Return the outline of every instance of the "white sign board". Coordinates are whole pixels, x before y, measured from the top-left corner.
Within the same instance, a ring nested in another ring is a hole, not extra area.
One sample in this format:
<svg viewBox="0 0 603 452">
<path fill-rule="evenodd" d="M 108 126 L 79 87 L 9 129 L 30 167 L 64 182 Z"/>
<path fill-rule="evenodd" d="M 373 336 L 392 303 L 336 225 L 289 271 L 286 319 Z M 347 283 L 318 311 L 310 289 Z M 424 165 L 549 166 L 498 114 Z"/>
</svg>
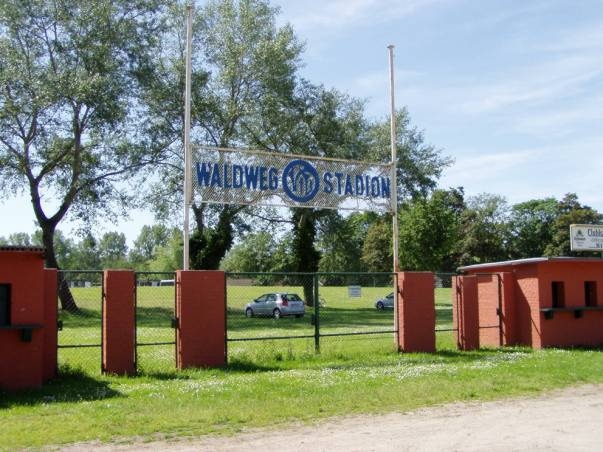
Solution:
<svg viewBox="0 0 603 452">
<path fill-rule="evenodd" d="M 361 286 L 348 286 L 348 297 L 351 298 L 357 298 L 361 297 Z"/>
<path fill-rule="evenodd" d="M 382 212 L 392 211 L 391 191 L 397 188 L 395 184 L 391 182 L 392 166 L 388 164 L 361 162 L 293 155 L 273 152 L 250 151 L 204 147 L 197 147 L 193 155 L 193 187 L 201 197 L 201 202 L 240 205 L 303 207 Z"/>
<path fill-rule="evenodd" d="M 570 242 L 572 251 L 598 251 L 603 252 L 603 225 L 580 225 L 574 224 L 570 226 Z"/>
</svg>

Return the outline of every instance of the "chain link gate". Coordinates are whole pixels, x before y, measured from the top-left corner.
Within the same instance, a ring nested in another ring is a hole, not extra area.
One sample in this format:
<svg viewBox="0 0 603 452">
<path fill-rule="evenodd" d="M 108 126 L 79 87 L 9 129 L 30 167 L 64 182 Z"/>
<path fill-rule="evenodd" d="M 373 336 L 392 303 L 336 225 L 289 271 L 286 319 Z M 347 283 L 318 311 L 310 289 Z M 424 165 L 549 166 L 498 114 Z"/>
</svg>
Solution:
<svg viewBox="0 0 603 452">
<path fill-rule="evenodd" d="M 103 271 L 59 271 L 57 284 L 58 314 L 58 365 L 80 369 L 90 374 L 99 373 L 102 366 L 102 358 L 101 354 L 102 342 L 103 296 Z M 65 310 L 60 306 L 65 305 Z"/>
<path fill-rule="evenodd" d="M 458 274 L 449 272 L 435 273 L 434 278 L 436 326 L 435 330 L 436 334 L 436 349 L 449 348 L 456 348 L 454 333 L 456 330 L 453 325 L 453 319 L 452 284 L 453 278 Z"/>
<path fill-rule="evenodd" d="M 175 367 L 176 359 L 176 333 L 174 321 L 175 317 L 176 301 L 175 272 L 136 272 L 136 279 L 136 358 L 136 371 L 145 373 L 171 371 Z"/>
<path fill-rule="evenodd" d="M 237 360 L 246 361 L 266 358 L 279 360 L 294 356 L 312 355 L 316 352 L 343 353 L 368 352 L 372 349 L 395 350 L 394 337 L 396 333 L 394 321 L 393 273 L 319 273 L 315 274 L 295 273 L 227 273 L 227 345 L 229 361 Z M 299 311 L 301 304 L 303 311 Z"/>
<path fill-rule="evenodd" d="M 318 279 L 318 292 L 321 302 L 319 306 L 319 320 L 320 324 L 319 337 L 321 350 L 341 355 L 356 353 L 372 353 L 385 350 L 396 351 L 395 337 L 396 331 L 394 315 L 396 300 L 394 289 L 395 273 L 320 273 L 316 275 Z"/>
</svg>

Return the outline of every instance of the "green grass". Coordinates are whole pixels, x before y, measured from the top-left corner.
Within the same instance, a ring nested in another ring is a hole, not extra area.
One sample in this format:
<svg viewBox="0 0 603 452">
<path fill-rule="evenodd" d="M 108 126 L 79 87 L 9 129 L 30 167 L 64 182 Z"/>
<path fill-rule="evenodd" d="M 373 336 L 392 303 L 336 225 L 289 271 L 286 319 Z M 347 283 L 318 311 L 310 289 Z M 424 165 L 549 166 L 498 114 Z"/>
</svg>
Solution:
<svg viewBox="0 0 603 452">
<path fill-rule="evenodd" d="M 603 383 L 603 354 L 598 350 L 533 350 L 521 348 L 459 352 L 454 349 L 452 332 L 437 333 L 437 354 L 401 354 L 396 352 L 391 334 L 321 338 L 321 354 L 315 353 L 313 339 L 268 340 L 248 342 L 229 342 L 229 366 L 223 369 L 174 370 L 172 345 L 139 347 L 140 376 L 131 378 L 100 375 L 100 348 L 60 349 L 61 375 L 39 390 L 10 394 L 0 392 L 0 449 L 32 448 L 86 441 L 119 442 L 193 436 L 209 434 L 231 434 L 246 428 L 284 426 L 288 428 L 301 422 L 317 422 L 329 416 L 402 411 L 455 401 L 484 400 L 535 394 L 549 389 L 584 383 Z M 341 288 L 330 293 L 322 287 L 326 300 L 325 313 L 331 312 L 332 330 L 367 328 L 357 319 L 362 318 L 374 328 L 391 322 L 392 312 L 377 312 L 372 306 L 374 299 L 387 293 L 387 288 L 363 291 L 363 299 L 348 299 Z M 172 314 L 173 287 L 154 288 L 138 298 L 140 334 L 150 341 L 158 337 L 173 338 L 173 330 L 164 324 Z M 62 343 L 100 340 L 93 331 L 100 328 L 100 293 L 88 288 L 87 298 L 76 292 L 76 299 L 85 312 L 83 316 L 64 316 L 65 328 L 60 334 Z M 282 333 L 295 334 L 314 329 L 307 319 L 241 319 L 250 322 L 231 333 L 250 335 Z M 450 289 L 437 289 L 436 296 L 438 327 L 451 327 Z M 238 287 L 240 297 L 229 293 L 229 310 L 241 310 L 247 300 L 271 289 Z"/>
<path fill-rule="evenodd" d="M 0 448 L 9 449 L 53 445 L 92 440 L 123 442 L 135 436 L 140 439 L 183 437 L 215 433 L 228 434 L 247 428 L 281 425 L 290 427 L 300 422 L 318 421 L 329 416 L 400 411 L 455 401 L 492 399 L 537 393 L 554 388 L 588 382 L 600 384 L 603 380 L 603 356 L 599 350 L 551 350 L 535 351 L 514 348 L 461 353 L 447 348 L 434 354 L 360 353 L 356 355 L 334 353 L 297 355 L 251 363 L 236 360 L 226 369 L 174 371 L 146 375 L 134 378 L 95 376 L 63 368 L 61 376 L 40 390 L 13 394 L 0 394 Z"/>
</svg>

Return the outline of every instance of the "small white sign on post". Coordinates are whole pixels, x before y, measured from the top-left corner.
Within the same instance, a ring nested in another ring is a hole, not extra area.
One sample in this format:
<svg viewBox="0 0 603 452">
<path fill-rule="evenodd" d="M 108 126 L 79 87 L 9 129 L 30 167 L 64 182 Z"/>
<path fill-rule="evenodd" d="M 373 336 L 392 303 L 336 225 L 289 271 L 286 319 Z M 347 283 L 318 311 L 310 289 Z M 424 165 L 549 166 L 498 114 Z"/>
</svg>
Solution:
<svg viewBox="0 0 603 452">
<path fill-rule="evenodd" d="M 596 251 L 603 252 L 603 225 L 588 225 L 572 224 L 570 227 L 570 242 L 572 251 Z"/>
<path fill-rule="evenodd" d="M 351 298 L 360 298 L 361 296 L 361 286 L 358 286 L 354 285 L 352 286 L 348 286 L 348 297 Z"/>
</svg>

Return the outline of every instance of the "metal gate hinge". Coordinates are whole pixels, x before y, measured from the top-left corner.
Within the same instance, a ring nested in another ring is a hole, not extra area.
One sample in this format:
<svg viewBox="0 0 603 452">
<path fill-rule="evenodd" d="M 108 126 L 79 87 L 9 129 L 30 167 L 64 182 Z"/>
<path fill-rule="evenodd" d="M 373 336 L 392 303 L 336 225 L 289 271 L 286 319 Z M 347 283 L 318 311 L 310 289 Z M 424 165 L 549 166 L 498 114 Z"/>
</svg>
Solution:
<svg viewBox="0 0 603 452">
<path fill-rule="evenodd" d="M 175 317 L 171 319 L 171 327 L 175 329 L 179 328 L 179 319 L 176 317 Z"/>
</svg>

